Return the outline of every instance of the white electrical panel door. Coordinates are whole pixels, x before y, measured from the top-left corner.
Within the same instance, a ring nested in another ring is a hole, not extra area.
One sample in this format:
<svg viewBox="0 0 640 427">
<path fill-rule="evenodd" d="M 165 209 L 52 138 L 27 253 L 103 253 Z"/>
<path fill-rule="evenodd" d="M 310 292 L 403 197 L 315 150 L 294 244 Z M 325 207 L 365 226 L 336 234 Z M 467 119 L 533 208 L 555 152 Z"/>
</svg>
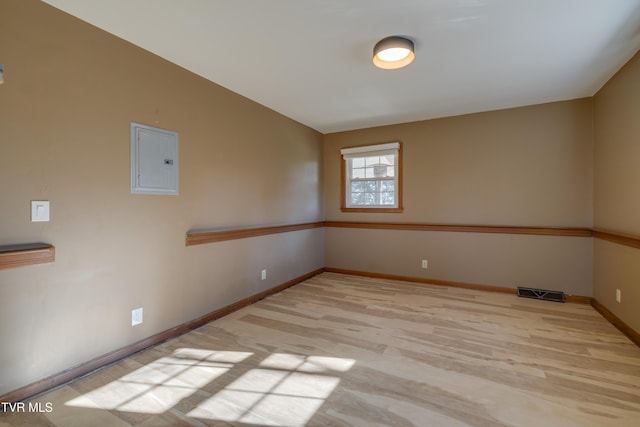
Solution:
<svg viewBox="0 0 640 427">
<path fill-rule="evenodd" d="M 178 157 L 178 133 L 132 122 L 131 127 L 131 193 L 144 194 L 162 194 L 177 195 L 179 170 Z"/>
</svg>

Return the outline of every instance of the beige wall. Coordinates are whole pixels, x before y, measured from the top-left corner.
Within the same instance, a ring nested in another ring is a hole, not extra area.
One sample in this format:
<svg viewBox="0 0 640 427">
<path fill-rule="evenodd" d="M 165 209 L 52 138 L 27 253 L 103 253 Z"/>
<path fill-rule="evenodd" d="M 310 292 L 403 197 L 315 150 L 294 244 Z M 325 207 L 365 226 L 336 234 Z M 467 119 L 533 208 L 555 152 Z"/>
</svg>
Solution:
<svg viewBox="0 0 640 427">
<path fill-rule="evenodd" d="M 373 272 L 420 278 L 512 288 L 519 286 L 559 290 L 571 295 L 590 296 L 592 279 L 591 268 L 592 247 L 590 238 L 576 238 L 543 236 L 442 232 L 427 232 L 326 228 L 326 266 L 335 268 Z M 428 270 L 421 269 L 421 259 L 428 259 Z"/>
<path fill-rule="evenodd" d="M 325 215 L 327 220 L 419 222 L 436 223 L 588 227 L 592 225 L 592 167 L 591 99 L 577 100 L 431 120 L 325 135 Z M 340 148 L 397 140 L 403 142 L 404 186 L 404 213 L 381 215 L 340 212 Z"/>
<path fill-rule="evenodd" d="M 640 54 L 636 54 L 594 97 L 594 155 L 595 159 L 594 184 L 594 227 L 639 236 L 640 232 Z M 635 330 L 640 332 L 640 250 L 626 247 L 605 241 L 596 240 L 594 248 L 594 297 Z M 616 288 L 622 291 L 621 304 L 615 301 Z"/>
<path fill-rule="evenodd" d="M 326 220 L 538 226 L 592 227 L 592 182 L 593 178 L 592 115 L 591 98 L 569 101 L 325 135 L 325 216 Z M 440 232 L 416 232 L 326 229 L 325 257 L 327 266 L 419 277 L 510 287 L 525 286 L 561 290 L 571 294 L 590 296 L 592 292 L 592 243 L 591 238 L 522 236 Z M 404 213 L 398 214 L 344 213 L 340 211 L 340 148 L 395 140 L 402 141 L 404 154 Z M 429 259 L 429 270 L 420 269 L 420 259 Z"/>
<path fill-rule="evenodd" d="M 0 61 L 5 67 L 5 83 L 0 86 L 0 245 L 40 241 L 56 245 L 56 263 L 0 271 L 0 395 L 309 272 L 324 266 L 324 230 L 317 229 L 186 248 L 183 240 L 188 229 L 270 225 L 322 220 L 322 135 L 314 131 L 35 0 L 0 0 Z M 129 125 L 132 120 L 179 132 L 180 162 L 180 196 L 130 195 Z M 30 223 L 30 199 L 51 201 L 51 222 Z M 144 324 L 130 327 L 130 311 L 143 305 Z M 267 280 L 260 281 L 260 269 L 268 269 Z"/>
</svg>

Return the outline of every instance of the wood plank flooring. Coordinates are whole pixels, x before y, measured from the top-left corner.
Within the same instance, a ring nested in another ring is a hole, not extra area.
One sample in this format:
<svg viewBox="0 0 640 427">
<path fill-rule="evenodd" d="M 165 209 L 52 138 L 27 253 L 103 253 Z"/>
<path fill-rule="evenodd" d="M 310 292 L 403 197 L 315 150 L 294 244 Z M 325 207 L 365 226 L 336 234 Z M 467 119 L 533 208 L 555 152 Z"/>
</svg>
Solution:
<svg viewBox="0 0 640 427">
<path fill-rule="evenodd" d="M 177 338 L 25 403 L 25 411 L 0 413 L 0 426 L 181 426 L 236 425 L 291 426 L 579 426 L 640 426 L 640 349 L 588 305 L 522 299 L 514 295 L 367 278 L 325 272 L 295 286 Z"/>
</svg>

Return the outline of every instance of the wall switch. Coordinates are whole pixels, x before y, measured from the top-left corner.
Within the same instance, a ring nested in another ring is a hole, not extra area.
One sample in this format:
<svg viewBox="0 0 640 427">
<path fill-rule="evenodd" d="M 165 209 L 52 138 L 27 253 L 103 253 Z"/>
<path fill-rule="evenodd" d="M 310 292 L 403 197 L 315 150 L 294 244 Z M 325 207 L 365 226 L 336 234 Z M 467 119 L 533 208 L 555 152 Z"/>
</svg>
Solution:
<svg viewBox="0 0 640 427">
<path fill-rule="evenodd" d="M 31 222 L 48 222 L 50 217 L 50 201 L 31 201 Z"/>
<path fill-rule="evenodd" d="M 265 269 L 264 268 L 261 272 L 261 279 L 264 280 L 266 279 L 267 274 L 267 270 Z"/>
<path fill-rule="evenodd" d="M 134 326 L 143 323 L 143 308 L 141 307 L 133 310 L 132 309 L 131 316 L 131 322 L 132 326 Z"/>
<path fill-rule="evenodd" d="M 621 291 L 620 289 L 616 289 L 616 302 L 621 303 Z"/>
<path fill-rule="evenodd" d="M 428 267 L 428 260 L 422 260 L 421 264 L 421 268 L 423 269 L 427 269 Z"/>
</svg>

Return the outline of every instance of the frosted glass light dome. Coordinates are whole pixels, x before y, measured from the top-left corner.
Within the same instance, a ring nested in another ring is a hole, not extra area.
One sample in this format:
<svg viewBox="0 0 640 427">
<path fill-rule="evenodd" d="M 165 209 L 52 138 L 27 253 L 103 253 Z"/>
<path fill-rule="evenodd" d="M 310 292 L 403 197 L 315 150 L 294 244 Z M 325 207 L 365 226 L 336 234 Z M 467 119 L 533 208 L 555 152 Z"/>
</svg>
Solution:
<svg viewBox="0 0 640 427">
<path fill-rule="evenodd" d="M 390 36 L 381 40 L 375 45 L 374 50 L 373 63 L 378 67 L 384 69 L 397 69 L 408 65 L 415 59 L 414 46 L 412 41 L 407 38 L 398 36 Z"/>
</svg>

